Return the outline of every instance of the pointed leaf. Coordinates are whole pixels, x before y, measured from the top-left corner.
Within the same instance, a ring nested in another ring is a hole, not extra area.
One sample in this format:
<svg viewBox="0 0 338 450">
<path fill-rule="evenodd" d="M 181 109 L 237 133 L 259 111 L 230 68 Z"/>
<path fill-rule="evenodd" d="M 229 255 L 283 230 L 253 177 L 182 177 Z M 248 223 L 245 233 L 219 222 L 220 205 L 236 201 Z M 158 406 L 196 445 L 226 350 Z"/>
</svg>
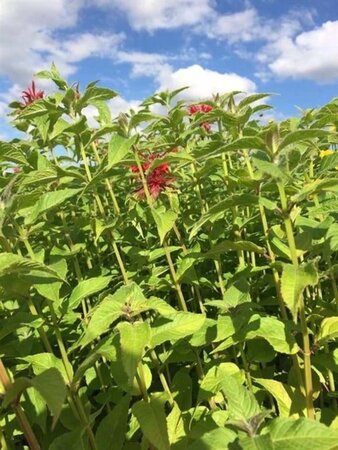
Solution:
<svg viewBox="0 0 338 450">
<path fill-rule="evenodd" d="M 108 449 L 121 450 L 123 446 L 125 438 L 125 434 L 127 429 L 127 424 L 130 398 L 127 394 L 117 404 L 112 411 L 111 411 L 103 418 L 98 427 L 95 437 L 97 446 L 97 450 L 106 450 Z"/>
<path fill-rule="evenodd" d="M 165 413 L 164 408 L 160 401 L 153 398 L 147 403 L 142 400 L 134 404 L 132 408 L 132 412 L 137 419 L 144 435 L 155 448 L 159 450 L 170 450 L 170 446 Z"/>
</svg>

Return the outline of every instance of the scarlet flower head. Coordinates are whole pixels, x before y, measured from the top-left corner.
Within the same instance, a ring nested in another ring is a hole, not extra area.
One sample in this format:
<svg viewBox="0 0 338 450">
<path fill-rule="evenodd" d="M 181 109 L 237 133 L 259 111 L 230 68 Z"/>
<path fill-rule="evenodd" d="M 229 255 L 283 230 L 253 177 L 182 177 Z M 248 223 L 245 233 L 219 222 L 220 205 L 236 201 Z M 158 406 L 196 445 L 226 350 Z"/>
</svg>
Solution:
<svg viewBox="0 0 338 450">
<path fill-rule="evenodd" d="M 188 111 L 191 116 L 200 112 L 205 113 L 207 113 L 213 110 L 213 107 L 209 105 L 205 104 L 200 104 L 196 105 L 192 105 L 188 106 Z"/>
<path fill-rule="evenodd" d="M 44 91 L 38 90 L 36 90 L 35 83 L 36 82 L 32 81 L 31 86 L 26 89 L 28 90 L 22 91 L 22 98 L 24 102 L 23 106 L 27 106 L 31 104 L 35 101 L 44 97 Z"/>
<path fill-rule="evenodd" d="M 168 177 L 167 175 L 170 169 L 169 163 L 162 163 L 148 173 L 145 174 L 146 181 L 148 188 L 149 192 L 153 199 L 157 199 L 159 195 L 165 188 L 169 186 L 173 183 L 174 179 L 173 177 Z M 143 172 L 147 172 L 152 162 L 157 159 L 164 157 L 166 152 L 160 153 L 154 153 L 148 156 L 141 154 L 142 158 L 147 158 L 147 161 L 141 164 Z M 145 198 L 145 193 L 143 186 L 136 191 L 137 198 Z M 136 174 L 140 174 L 139 166 L 133 165 L 130 168 L 131 171 Z"/>
</svg>

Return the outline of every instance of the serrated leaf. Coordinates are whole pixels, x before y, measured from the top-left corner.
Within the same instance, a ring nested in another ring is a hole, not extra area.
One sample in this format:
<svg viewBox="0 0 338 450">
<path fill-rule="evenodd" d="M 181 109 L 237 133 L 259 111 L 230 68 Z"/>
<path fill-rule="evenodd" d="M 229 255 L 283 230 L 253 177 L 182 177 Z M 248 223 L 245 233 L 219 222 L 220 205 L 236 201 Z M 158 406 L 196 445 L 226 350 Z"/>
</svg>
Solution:
<svg viewBox="0 0 338 450">
<path fill-rule="evenodd" d="M 103 277 L 95 277 L 84 280 L 81 280 L 78 284 L 73 290 L 68 300 L 69 308 L 72 309 L 77 308 L 81 301 L 83 299 L 99 292 L 105 289 L 109 284 L 112 278 L 111 276 L 107 276 Z"/>
<path fill-rule="evenodd" d="M 33 371 L 35 375 L 39 375 L 45 371 L 51 368 L 56 368 L 60 372 L 63 377 L 65 382 L 69 382 L 68 376 L 63 363 L 61 359 L 57 358 L 56 356 L 50 353 L 40 353 L 31 355 L 21 358 L 28 362 L 32 365 Z M 68 370 L 69 368 L 69 373 L 72 373 L 72 368 L 69 364 Z"/>
<path fill-rule="evenodd" d="M 154 347 L 161 344 L 166 341 L 176 341 L 182 338 L 190 335 L 197 331 L 203 324 L 205 320 L 205 316 L 201 314 L 198 314 L 186 312 L 178 312 L 172 316 L 172 320 L 171 320 L 164 324 L 156 327 L 152 327 L 151 345 Z"/>
<path fill-rule="evenodd" d="M 86 330 L 79 340 L 74 344 L 73 349 L 79 346 L 83 347 L 87 345 L 95 339 L 107 331 L 111 325 L 121 316 L 135 316 L 144 310 L 151 309 L 151 307 L 147 307 L 147 300 L 144 296 L 141 289 L 134 283 L 131 283 L 118 289 L 113 295 L 109 295 L 102 300 L 91 312 L 91 318 Z"/>
<path fill-rule="evenodd" d="M 142 400 L 136 403 L 132 407 L 132 412 L 137 419 L 144 435 L 155 448 L 159 450 L 170 450 L 170 446 L 167 427 L 166 418 L 163 406 L 158 400 L 153 398 L 147 403 Z"/>
<path fill-rule="evenodd" d="M 329 132 L 324 130 L 318 129 L 305 129 L 303 130 L 299 130 L 288 133 L 284 139 L 281 142 L 278 148 L 278 152 L 280 151 L 287 146 L 291 144 L 309 139 L 321 138 L 322 137 L 328 136 Z"/>
<path fill-rule="evenodd" d="M 228 446 L 235 440 L 237 436 L 235 432 L 228 428 L 217 428 L 213 430 L 205 433 L 197 440 L 187 447 L 187 450 L 224 450 L 231 447 Z"/>
<path fill-rule="evenodd" d="M 273 421 L 269 426 L 268 429 L 273 445 L 274 450 L 293 450 L 297 447 L 297 450 L 337 450 L 338 435 L 337 431 L 329 428 L 323 424 L 313 420 L 302 418 L 297 420 L 278 418 Z"/>
<path fill-rule="evenodd" d="M 34 223 L 38 218 L 42 214 L 62 204 L 79 193 L 83 189 L 64 189 L 62 190 L 52 191 L 41 195 L 38 201 L 35 206 L 31 209 L 30 213 L 25 219 L 25 224 L 30 225 Z"/>
<path fill-rule="evenodd" d="M 128 413 L 129 409 L 130 398 L 127 394 L 115 405 L 114 409 L 107 414 L 102 420 L 99 425 L 96 432 L 95 438 L 97 446 L 97 450 L 106 450 L 108 449 L 121 450 L 125 440 L 125 435 L 127 428 Z"/>
<path fill-rule="evenodd" d="M 242 421 L 245 423 L 249 422 L 250 419 L 255 416 L 261 412 L 257 401 L 252 392 L 245 388 L 235 377 L 229 375 L 226 377 L 224 377 L 219 386 L 222 391 L 226 396 L 230 419 L 234 421 Z"/>
<path fill-rule="evenodd" d="M 108 164 L 105 165 L 105 171 L 110 169 L 117 164 L 126 157 L 131 148 L 135 143 L 137 139 L 136 135 L 132 137 L 127 139 L 119 135 L 114 135 L 111 139 L 108 146 Z"/>
<path fill-rule="evenodd" d="M 283 181 L 287 181 L 291 178 L 290 177 L 286 172 L 275 163 L 269 161 L 263 160 L 256 158 L 252 158 L 253 163 L 254 165 L 258 170 L 274 179 Z"/>
</svg>

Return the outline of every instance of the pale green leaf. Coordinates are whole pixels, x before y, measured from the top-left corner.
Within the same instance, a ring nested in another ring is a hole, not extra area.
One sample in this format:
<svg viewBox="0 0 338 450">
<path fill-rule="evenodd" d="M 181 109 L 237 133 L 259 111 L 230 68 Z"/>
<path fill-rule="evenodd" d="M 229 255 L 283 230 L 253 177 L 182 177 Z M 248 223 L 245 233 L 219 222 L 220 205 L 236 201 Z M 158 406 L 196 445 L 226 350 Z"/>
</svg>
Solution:
<svg viewBox="0 0 338 450">
<path fill-rule="evenodd" d="M 296 420 L 279 418 L 274 420 L 268 428 L 273 444 L 274 450 L 336 450 L 338 447 L 338 431 L 329 428 L 323 424 L 310 419 L 302 418 Z"/>
<path fill-rule="evenodd" d="M 155 347 L 161 344 L 166 341 L 170 341 L 174 342 L 187 336 L 189 336 L 200 329 L 202 327 L 205 320 L 205 316 L 201 314 L 197 314 L 188 312 L 178 312 L 170 318 L 173 319 L 166 323 L 152 328 L 151 346 Z"/>
<path fill-rule="evenodd" d="M 146 322 L 136 322 L 132 323 L 126 322 L 122 322 L 117 325 L 120 335 L 120 345 L 122 362 L 124 370 L 128 377 L 128 383 L 131 384 L 136 373 L 137 367 L 143 356 L 145 347 L 149 345 L 151 332 L 149 324 Z"/>
<path fill-rule="evenodd" d="M 164 413 L 164 408 L 160 401 L 153 398 L 148 403 L 143 400 L 136 403 L 132 406 L 132 412 L 139 422 L 142 432 L 152 445 L 158 450 L 170 450 L 170 446 L 165 412 Z"/>
<path fill-rule="evenodd" d="M 173 227 L 177 218 L 177 213 L 171 210 L 164 211 L 152 208 L 151 211 L 157 227 L 160 239 L 160 243 L 162 244 L 166 235 Z"/>
<path fill-rule="evenodd" d="M 97 446 L 97 450 L 106 450 L 108 449 L 121 450 L 125 439 L 125 435 L 127 428 L 128 413 L 129 409 L 130 397 L 126 395 L 114 406 L 113 410 L 108 413 L 102 420 L 99 425 L 96 432 L 95 438 Z"/>
<path fill-rule="evenodd" d="M 321 343 L 325 342 L 326 341 L 338 338 L 338 316 L 333 316 L 335 317 L 328 317 L 323 319 L 320 325 L 320 326 L 317 337 L 317 341 Z"/>
<path fill-rule="evenodd" d="M 77 308 L 81 301 L 83 299 L 99 292 L 106 288 L 109 284 L 112 278 L 111 276 L 104 276 L 91 278 L 85 280 L 81 280 L 78 284 L 73 290 L 68 300 L 69 308 L 72 309 Z"/>
<path fill-rule="evenodd" d="M 281 293 L 285 303 L 292 313 L 295 318 L 298 312 L 300 298 L 304 289 L 308 286 L 316 285 L 318 280 L 318 274 L 316 269 L 312 263 L 307 263 L 297 267 L 290 264 L 284 264 L 281 280 Z"/>
</svg>

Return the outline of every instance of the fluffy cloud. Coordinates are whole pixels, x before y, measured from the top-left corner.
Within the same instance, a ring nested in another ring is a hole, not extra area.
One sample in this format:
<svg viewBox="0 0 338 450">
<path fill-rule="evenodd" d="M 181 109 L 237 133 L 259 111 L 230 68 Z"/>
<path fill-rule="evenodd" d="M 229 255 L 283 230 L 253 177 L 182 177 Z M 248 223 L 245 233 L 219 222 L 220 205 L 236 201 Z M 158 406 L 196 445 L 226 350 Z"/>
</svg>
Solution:
<svg viewBox="0 0 338 450">
<path fill-rule="evenodd" d="M 185 25 L 194 25 L 201 22 L 209 16 L 214 14 L 213 6 L 214 0 L 143 0 L 139 1 L 131 0 L 99 0 L 99 4 L 117 8 L 126 15 L 130 24 L 134 29 L 139 30 L 144 29 L 148 31 L 153 31 L 157 29 L 167 29 L 176 28 Z"/>
<path fill-rule="evenodd" d="M 338 79 L 338 48 L 335 36 L 338 36 L 338 21 L 328 21 L 316 29 L 298 34 L 294 39 L 285 39 L 268 46 L 263 50 L 260 56 L 261 59 L 269 62 L 268 66 L 272 73 L 280 77 L 303 78 L 315 80 L 321 82 L 328 82 Z"/>
<path fill-rule="evenodd" d="M 80 8 L 84 6 L 84 0 L 55 0 L 51 1 L 39 0 L 12 0 L 3 2 L 0 11 L 0 27 L 1 31 L 0 52 L 0 75 L 5 75 L 13 81 L 25 86 L 34 72 L 46 68 L 54 60 L 65 75 L 72 73 L 76 70 L 74 64 L 88 57 L 108 55 L 115 50 L 118 44 L 124 36 L 110 33 L 102 35 L 98 34 L 83 33 L 71 36 L 67 39 L 58 38 L 53 34 L 56 30 L 67 29 L 76 25 Z"/>
<path fill-rule="evenodd" d="M 277 19 L 269 19 L 260 15 L 255 8 L 250 7 L 238 12 L 224 15 L 220 14 L 214 14 L 209 21 L 205 24 L 196 28 L 196 31 L 200 33 L 206 33 L 208 37 L 220 40 L 224 40 L 231 44 L 238 43 L 246 43 L 254 41 L 262 41 L 269 42 L 278 40 L 285 37 L 292 36 L 296 33 L 302 30 L 303 24 L 312 24 L 312 11 L 300 9 L 296 11 L 291 10 L 289 13 Z"/>
<path fill-rule="evenodd" d="M 186 86 L 190 88 L 180 94 L 181 98 L 188 99 L 186 100 L 210 98 L 213 94 L 219 93 L 221 94 L 235 90 L 247 92 L 253 92 L 256 87 L 254 82 L 247 78 L 234 73 L 222 73 L 208 69 L 206 69 L 199 65 L 195 64 L 186 68 L 182 68 L 175 71 L 167 69 L 158 73 L 155 78 L 158 85 L 158 90 L 172 90 Z"/>
</svg>

